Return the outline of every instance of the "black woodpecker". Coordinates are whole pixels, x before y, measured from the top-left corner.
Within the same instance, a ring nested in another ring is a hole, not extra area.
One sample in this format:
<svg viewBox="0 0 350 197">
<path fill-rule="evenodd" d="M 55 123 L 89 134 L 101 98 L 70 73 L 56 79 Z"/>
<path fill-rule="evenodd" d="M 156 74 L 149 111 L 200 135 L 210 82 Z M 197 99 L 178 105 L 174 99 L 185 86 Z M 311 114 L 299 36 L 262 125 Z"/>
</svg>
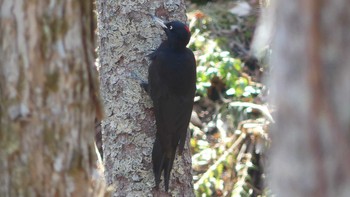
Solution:
<svg viewBox="0 0 350 197">
<path fill-rule="evenodd" d="M 160 24 L 167 36 L 167 40 L 163 41 L 159 47 L 149 56 L 151 60 L 151 64 L 149 68 L 148 83 L 143 85 L 150 95 L 153 102 L 156 121 L 157 131 L 152 153 L 153 169 L 155 178 L 156 188 L 159 188 L 161 174 L 163 173 L 165 190 L 168 192 L 170 175 L 175 157 L 177 147 L 179 147 L 178 154 L 182 154 L 185 143 L 187 131 L 192 111 L 196 87 L 196 63 L 194 55 L 192 51 L 186 47 L 189 42 L 191 36 L 189 28 L 183 23 L 179 21 L 174 21 L 166 23 L 153 15 L 153 19 Z"/>
</svg>

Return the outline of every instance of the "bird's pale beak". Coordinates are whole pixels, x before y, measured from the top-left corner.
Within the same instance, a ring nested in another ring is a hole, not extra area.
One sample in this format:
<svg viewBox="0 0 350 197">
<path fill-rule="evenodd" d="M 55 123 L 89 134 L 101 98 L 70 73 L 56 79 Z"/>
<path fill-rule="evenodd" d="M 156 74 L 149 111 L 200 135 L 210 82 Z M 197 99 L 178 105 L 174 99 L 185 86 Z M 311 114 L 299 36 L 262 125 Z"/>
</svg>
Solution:
<svg viewBox="0 0 350 197">
<path fill-rule="evenodd" d="M 163 27 L 165 29 L 169 28 L 165 25 L 165 22 L 161 19 L 153 15 L 152 16 L 153 20 L 156 22 L 162 26 L 160 27 Z"/>
</svg>

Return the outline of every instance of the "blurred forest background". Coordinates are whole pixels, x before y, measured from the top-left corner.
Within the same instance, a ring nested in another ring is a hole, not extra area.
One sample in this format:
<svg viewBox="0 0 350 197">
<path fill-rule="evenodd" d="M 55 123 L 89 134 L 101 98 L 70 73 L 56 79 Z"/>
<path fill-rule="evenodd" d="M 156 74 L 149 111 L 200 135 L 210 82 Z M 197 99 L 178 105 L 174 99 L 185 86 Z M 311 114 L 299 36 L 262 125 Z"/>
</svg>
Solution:
<svg viewBox="0 0 350 197">
<path fill-rule="evenodd" d="M 267 196 L 268 192 L 264 184 L 264 177 L 265 153 L 269 143 L 268 133 L 270 124 L 273 120 L 270 114 L 266 101 L 267 92 L 262 77 L 268 70 L 267 65 L 254 56 L 259 54 L 253 54 L 251 49 L 254 32 L 256 28 L 261 9 L 265 7 L 262 1 L 255 0 L 239 1 L 227 1 L 223 0 L 207 1 L 194 0 L 187 2 L 187 10 L 192 36 L 189 46 L 194 52 L 197 60 L 197 95 L 190 127 L 192 135 L 191 142 L 194 177 L 194 187 L 196 196 Z M 265 58 L 268 53 L 268 46 L 259 49 L 261 59 Z"/>
<path fill-rule="evenodd" d="M 348 101 L 350 97 L 349 64 L 349 31 L 350 25 L 348 9 L 350 5 L 349 1 L 318 1 L 308 0 L 304 2 L 281 0 L 268 5 L 270 1 L 222 1 L 192 1 L 188 6 L 189 18 L 193 35 L 190 46 L 197 56 L 198 68 L 198 89 L 191 128 L 192 134 L 191 144 L 193 153 L 194 187 L 197 196 L 272 196 L 271 192 L 277 196 L 349 196 L 350 170 L 346 166 L 349 162 L 349 149 L 350 115 Z M 268 31 L 255 38 L 255 31 L 264 29 Z M 258 16 L 262 16 L 264 27 L 258 21 Z M 265 13 L 265 8 L 271 8 L 271 12 Z M 269 158 L 265 157 L 268 149 Z"/>
</svg>

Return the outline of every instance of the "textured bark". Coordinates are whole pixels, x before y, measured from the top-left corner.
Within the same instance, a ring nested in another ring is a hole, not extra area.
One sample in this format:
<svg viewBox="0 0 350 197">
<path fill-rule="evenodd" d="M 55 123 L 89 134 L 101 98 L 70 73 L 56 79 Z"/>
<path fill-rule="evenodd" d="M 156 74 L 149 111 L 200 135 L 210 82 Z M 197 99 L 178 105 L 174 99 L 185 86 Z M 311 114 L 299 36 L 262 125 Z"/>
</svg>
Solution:
<svg viewBox="0 0 350 197">
<path fill-rule="evenodd" d="M 272 133 L 271 164 L 269 170 L 271 187 L 277 196 L 315 196 L 319 197 L 326 196 L 333 196 L 342 197 L 350 196 L 350 170 L 348 166 L 350 162 L 350 107 L 348 103 L 350 99 L 350 11 L 350 1 L 344 0 L 327 1 L 323 0 L 311 0 L 301 1 L 279 0 L 275 5 L 275 33 L 273 37 L 272 54 L 272 76 L 269 80 L 274 103 L 277 105 L 276 124 Z"/>
<path fill-rule="evenodd" d="M 105 172 L 107 183 L 115 187 L 114 196 L 166 196 L 162 185 L 160 193 L 154 190 L 155 183 L 152 170 L 151 153 L 155 135 L 155 123 L 151 100 L 147 94 L 140 86 L 140 81 L 135 78 L 135 74 L 146 81 L 148 67 L 150 63 L 146 56 L 158 47 L 165 35 L 163 31 L 147 14 L 154 14 L 168 20 L 176 19 L 186 21 L 184 0 L 151 0 L 147 1 L 143 0 L 134 1 L 124 0 L 109 0 L 105 1 L 97 1 L 98 12 L 99 50 L 101 91 L 107 117 L 102 121 L 102 135 Z M 170 183 L 170 190 L 173 196 L 194 196 L 193 191 L 191 171 L 191 160 L 190 151 L 188 145 L 183 156 L 177 156 Z"/>
<path fill-rule="evenodd" d="M 8 197 L 55 196 L 94 196 L 89 188 L 91 184 L 91 172 L 95 163 L 93 140 L 94 134 L 95 103 L 96 101 L 92 69 L 94 62 L 93 34 L 92 27 L 93 22 L 92 1 L 74 1 L 0 0 L 0 136 L 0 196 Z"/>
</svg>

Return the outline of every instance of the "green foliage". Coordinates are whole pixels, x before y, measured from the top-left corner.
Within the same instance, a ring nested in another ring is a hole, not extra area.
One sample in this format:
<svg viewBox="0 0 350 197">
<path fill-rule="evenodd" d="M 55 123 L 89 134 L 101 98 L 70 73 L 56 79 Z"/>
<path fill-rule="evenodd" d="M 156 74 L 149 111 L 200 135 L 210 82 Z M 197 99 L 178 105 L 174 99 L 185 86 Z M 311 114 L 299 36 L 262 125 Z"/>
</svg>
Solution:
<svg viewBox="0 0 350 197">
<path fill-rule="evenodd" d="M 250 85 L 248 79 L 241 76 L 243 65 L 242 61 L 238 58 L 234 58 L 231 53 L 223 48 L 227 48 L 227 39 L 213 34 L 213 28 L 220 26 L 219 24 L 213 25 L 213 19 L 200 12 L 196 11 L 189 15 L 191 20 L 191 31 L 193 34 L 189 47 L 193 50 L 196 55 L 197 61 L 197 92 L 201 95 L 206 96 L 207 92 L 207 88 L 211 86 L 210 80 L 215 76 L 217 76 L 225 82 L 227 88 L 226 95 L 232 97 L 232 96 L 239 97 L 243 96 L 245 97 L 249 97 L 253 95 L 251 89 L 254 89 L 253 93 L 258 91 L 256 87 L 250 86 L 250 89 L 245 89 Z M 225 28 L 231 20 L 227 20 L 227 16 L 225 20 L 221 20 L 225 25 L 221 28 Z M 199 14 L 201 18 L 196 18 Z M 230 15 L 232 14 L 226 13 Z"/>
</svg>

